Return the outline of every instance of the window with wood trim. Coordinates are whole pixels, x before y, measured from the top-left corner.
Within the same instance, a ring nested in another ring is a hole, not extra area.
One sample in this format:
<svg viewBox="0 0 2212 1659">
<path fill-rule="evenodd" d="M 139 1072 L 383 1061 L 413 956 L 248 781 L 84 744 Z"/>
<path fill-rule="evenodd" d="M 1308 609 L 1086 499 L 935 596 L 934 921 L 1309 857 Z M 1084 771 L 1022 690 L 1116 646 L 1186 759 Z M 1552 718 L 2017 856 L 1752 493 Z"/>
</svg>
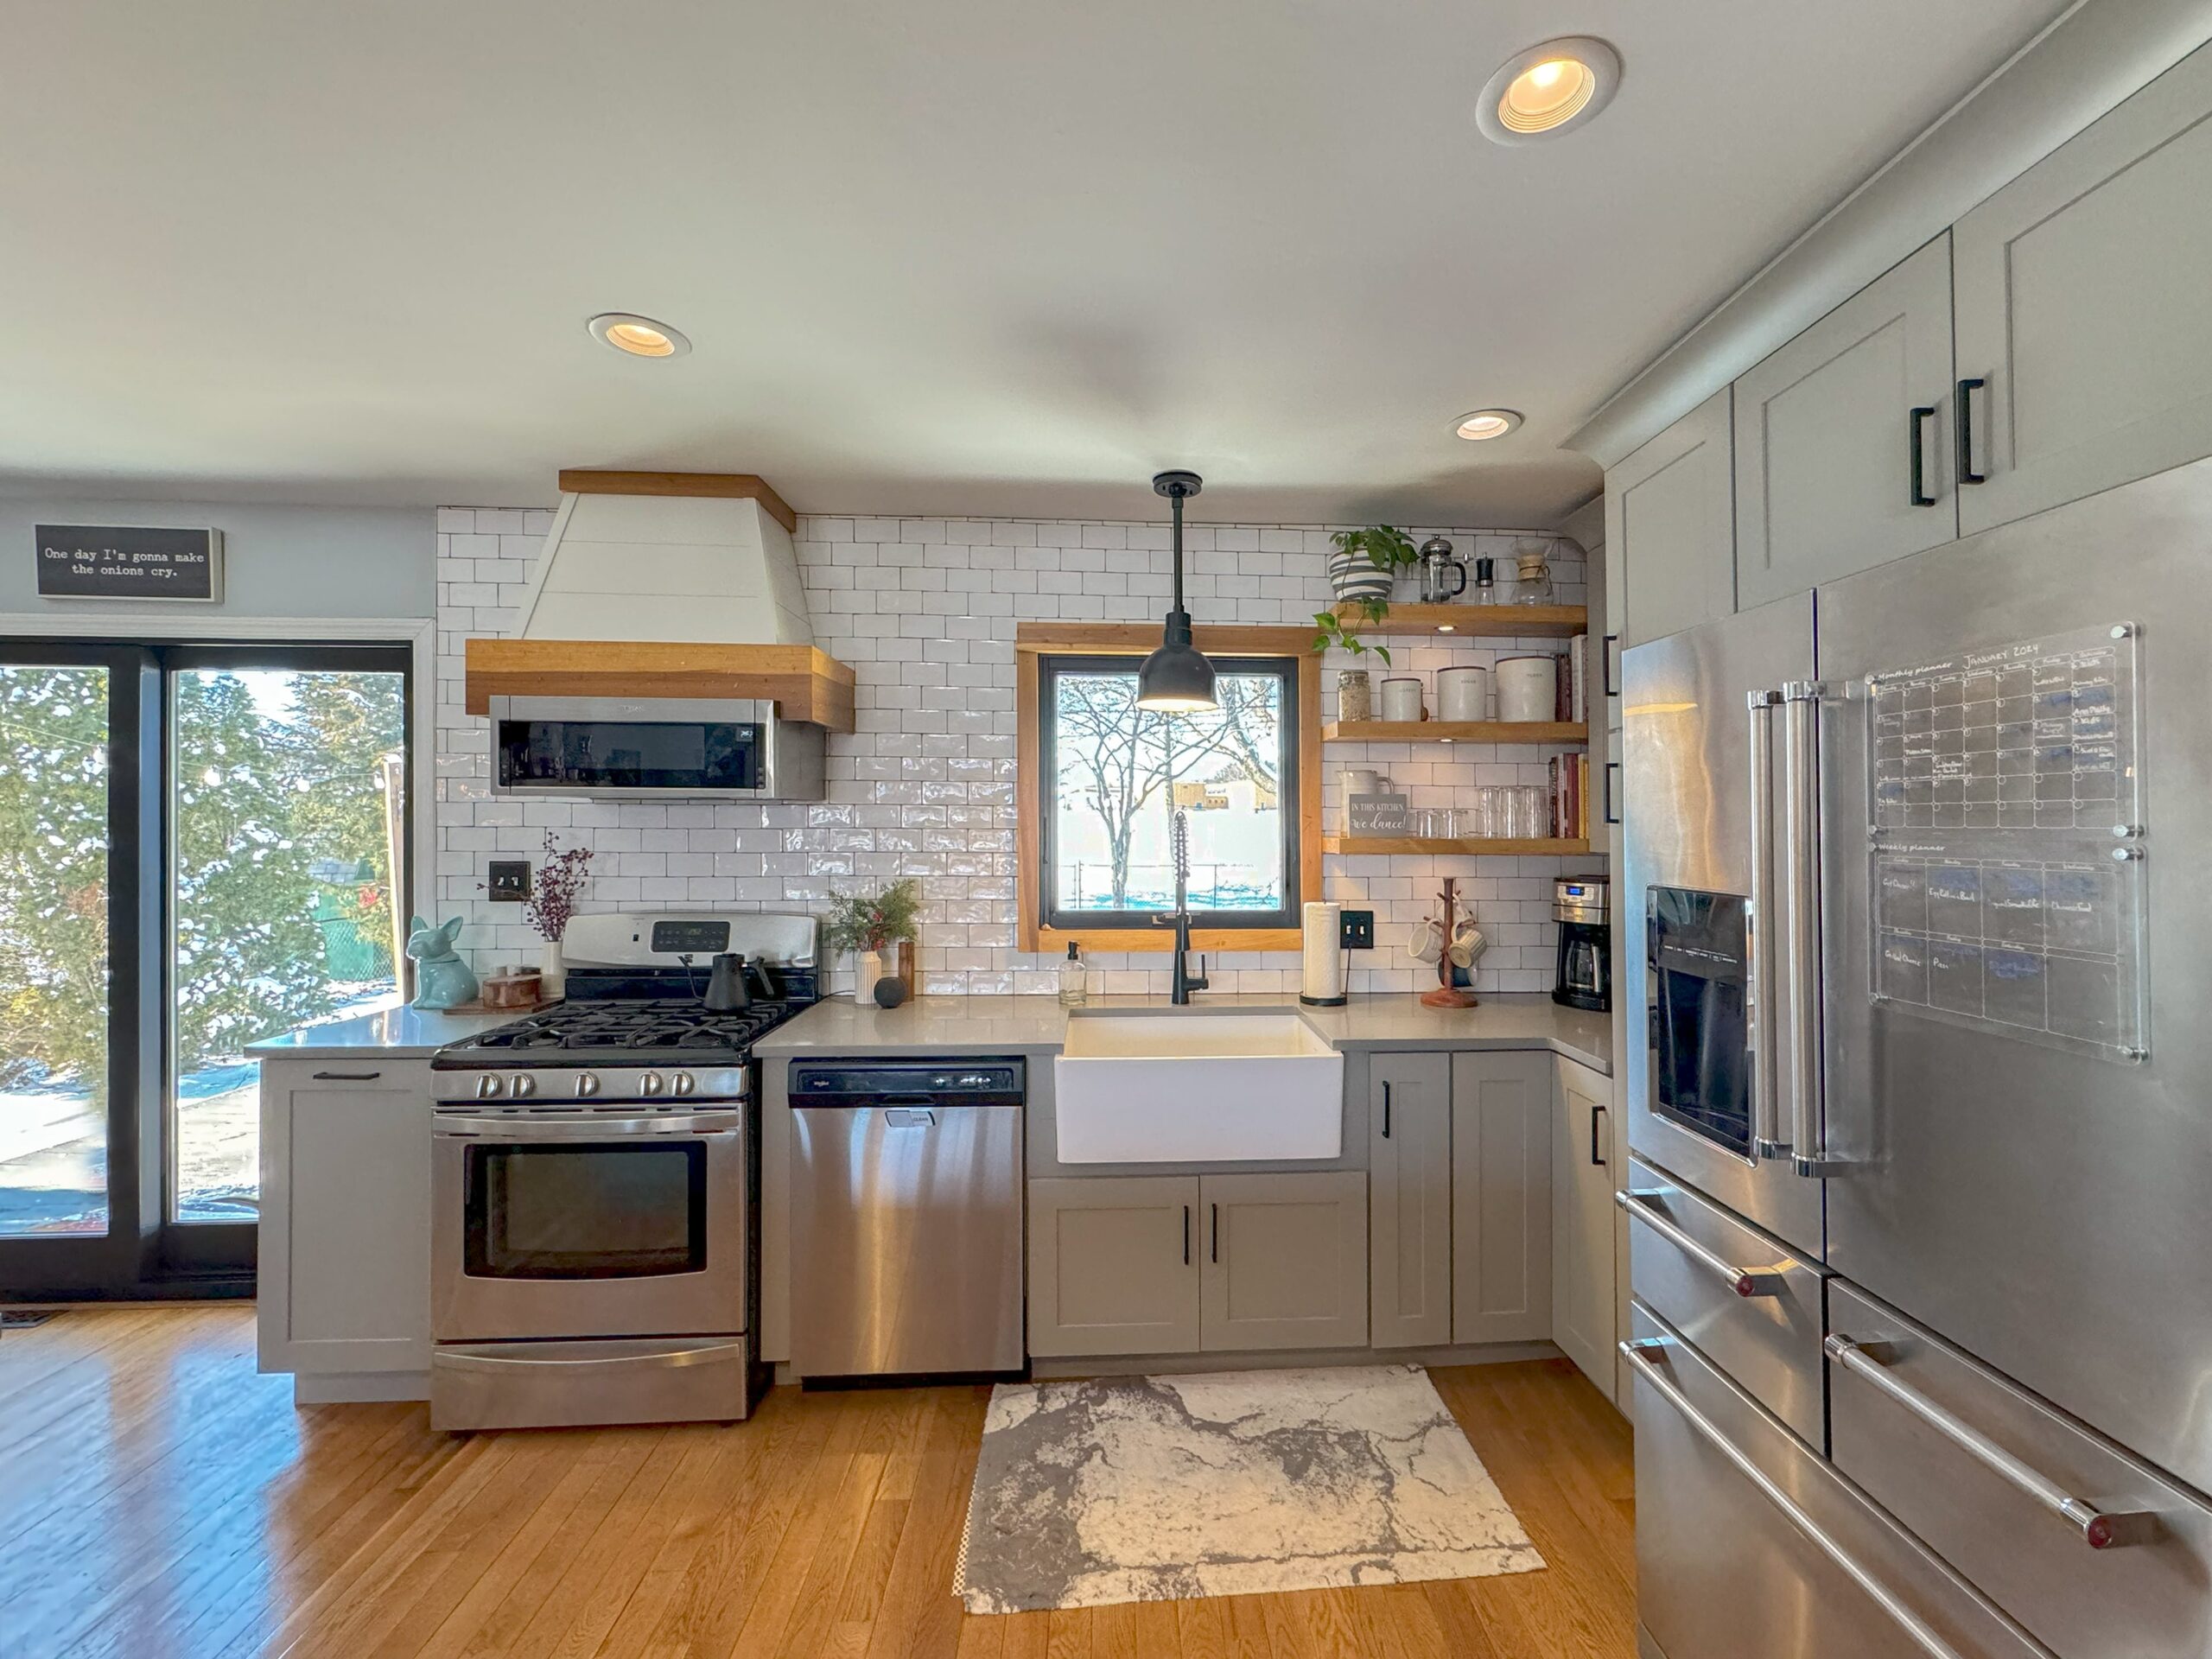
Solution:
<svg viewBox="0 0 2212 1659">
<path fill-rule="evenodd" d="M 1110 652 L 1037 652 L 1022 658 L 1022 932 L 1025 949 L 1058 950 L 1068 938 L 1103 950 L 1163 949 L 1167 931 L 1154 922 L 1175 906 L 1174 831 L 1179 818 L 1188 845 L 1187 904 L 1209 949 L 1286 949 L 1295 938 L 1302 901 L 1317 894 L 1319 846 L 1314 832 L 1319 779 L 1306 775 L 1318 760 L 1305 736 L 1319 712 L 1312 707 L 1317 677 L 1300 657 L 1227 654 L 1213 648 L 1221 708 L 1208 713 L 1172 715 L 1138 709 L 1135 690 L 1140 657 L 1116 645 Z"/>
</svg>

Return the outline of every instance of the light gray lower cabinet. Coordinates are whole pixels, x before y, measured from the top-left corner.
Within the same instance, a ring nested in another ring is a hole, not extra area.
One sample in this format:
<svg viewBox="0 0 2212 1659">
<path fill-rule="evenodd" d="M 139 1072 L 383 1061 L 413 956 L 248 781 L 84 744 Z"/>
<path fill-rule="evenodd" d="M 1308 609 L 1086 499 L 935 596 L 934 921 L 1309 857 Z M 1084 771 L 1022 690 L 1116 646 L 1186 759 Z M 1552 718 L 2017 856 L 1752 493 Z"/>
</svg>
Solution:
<svg viewBox="0 0 2212 1659">
<path fill-rule="evenodd" d="M 1555 1182 L 1552 1222 L 1552 1339 L 1610 1400 L 1616 1389 L 1614 1141 L 1611 1078 L 1561 1059 L 1552 1154 Z"/>
<path fill-rule="evenodd" d="M 2206 274 L 2212 258 L 2212 47 L 2200 48 L 1971 211 L 1954 227 L 1957 376 L 1971 383 L 1972 466 L 1987 479 L 1959 490 L 1961 531 L 1967 535 L 2212 454 L 2212 307 L 2206 304 Z"/>
<path fill-rule="evenodd" d="M 267 1061 L 261 1065 L 261 1205 L 258 1225 L 257 1330 L 260 1370 L 308 1375 L 428 1371 L 430 1363 L 431 1096 L 428 1060 L 365 1055 Z"/>
<path fill-rule="evenodd" d="M 1370 1065 L 1370 1310 L 1371 1345 L 1379 1348 L 1445 1344 L 1452 1340 L 1451 1271 L 1452 1268 L 1451 1056 L 1444 1052 L 1376 1053 Z"/>
<path fill-rule="evenodd" d="M 1368 1178 L 1357 1170 L 1343 1172 L 1207 1175 L 1199 1183 L 1206 1224 L 1199 1346 L 1207 1351 L 1353 1347 L 1368 1344 Z"/>
<path fill-rule="evenodd" d="M 1452 1178 L 1452 1340 L 1457 1343 L 1539 1340 L 1550 1336 L 1552 1311 L 1551 1168 L 1555 1058 L 1541 1051 L 1475 1051 L 1452 1055 L 1451 1151 Z"/>
<path fill-rule="evenodd" d="M 1029 1352 L 1046 1357 L 1195 1351 L 1200 1345 L 1200 1180 L 1196 1175 L 1134 1178 L 1033 1179 L 1029 1185 L 1027 1315 Z"/>
</svg>

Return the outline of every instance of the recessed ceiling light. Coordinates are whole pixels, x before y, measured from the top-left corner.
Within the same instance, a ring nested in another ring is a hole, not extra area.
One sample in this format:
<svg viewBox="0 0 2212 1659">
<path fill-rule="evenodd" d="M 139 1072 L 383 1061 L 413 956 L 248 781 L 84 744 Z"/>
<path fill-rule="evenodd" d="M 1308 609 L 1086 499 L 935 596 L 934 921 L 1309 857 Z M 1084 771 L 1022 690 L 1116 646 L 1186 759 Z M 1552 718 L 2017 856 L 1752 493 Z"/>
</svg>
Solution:
<svg viewBox="0 0 2212 1659">
<path fill-rule="evenodd" d="M 650 358 L 671 358 L 689 353 L 691 343 L 681 332 L 663 322 L 632 314 L 610 313 L 594 316 L 588 321 L 588 333 L 606 344 L 629 355 Z"/>
<path fill-rule="evenodd" d="M 1592 119 L 1611 99 L 1621 78 L 1620 57 L 1608 43 L 1592 37 L 1573 36 L 1551 40 L 1516 54 L 1496 71 L 1483 88 L 1477 109 L 1478 124 L 1485 136 L 1500 143 L 1518 144 L 1560 135 Z"/>
<path fill-rule="evenodd" d="M 1522 423 L 1522 416 L 1517 411 L 1499 408 L 1493 408 L 1472 411 L 1459 418 L 1455 424 L 1454 431 L 1459 438 L 1472 441 L 1484 441 L 1503 436 L 1518 428 Z"/>
</svg>

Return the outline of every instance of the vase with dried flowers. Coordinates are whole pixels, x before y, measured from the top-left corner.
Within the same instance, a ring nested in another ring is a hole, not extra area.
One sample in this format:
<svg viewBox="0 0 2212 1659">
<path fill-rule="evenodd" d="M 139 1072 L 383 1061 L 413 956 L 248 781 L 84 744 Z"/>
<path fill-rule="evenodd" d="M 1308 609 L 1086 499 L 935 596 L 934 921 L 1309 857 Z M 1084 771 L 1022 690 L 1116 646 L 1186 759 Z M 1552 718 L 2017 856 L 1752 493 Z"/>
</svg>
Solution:
<svg viewBox="0 0 2212 1659">
<path fill-rule="evenodd" d="M 542 994 L 550 1000 L 563 995 L 566 973 L 562 940 L 587 880 L 593 851 L 585 846 L 558 849 L 553 832 L 547 831 L 544 851 L 532 893 L 524 904 L 524 918 L 543 939 L 541 966 Z"/>
<path fill-rule="evenodd" d="M 856 956 L 855 1001 L 865 1002 L 873 996 L 875 981 L 883 976 L 883 953 L 895 949 L 899 960 L 898 973 L 911 994 L 913 990 L 912 947 L 918 931 L 919 882 L 907 877 L 873 892 L 832 893 L 823 931 L 824 942 L 834 950 L 851 950 Z"/>
</svg>

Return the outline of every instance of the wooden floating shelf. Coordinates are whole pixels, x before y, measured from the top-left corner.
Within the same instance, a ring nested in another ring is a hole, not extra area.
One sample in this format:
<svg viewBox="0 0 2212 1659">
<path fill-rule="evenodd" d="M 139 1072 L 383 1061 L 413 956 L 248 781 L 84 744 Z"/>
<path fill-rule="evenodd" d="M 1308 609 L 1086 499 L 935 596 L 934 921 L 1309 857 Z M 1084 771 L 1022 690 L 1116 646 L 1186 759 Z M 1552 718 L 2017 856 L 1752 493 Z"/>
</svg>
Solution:
<svg viewBox="0 0 2212 1659">
<path fill-rule="evenodd" d="M 1452 743 L 1459 742 L 1506 745 L 1580 745 L 1589 741 L 1588 728 L 1582 723 L 1542 721 L 1370 721 L 1327 722 L 1321 730 L 1325 743 L 1346 743 L 1381 741 Z"/>
<path fill-rule="evenodd" d="M 1589 853 L 1590 842 L 1583 838 L 1471 839 L 1402 836 L 1357 836 L 1331 835 L 1323 836 L 1324 851 L 1330 854 L 1369 855 L 1433 854 L 1466 855 L 1575 855 Z"/>
<path fill-rule="evenodd" d="M 535 640 L 478 637 L 465 641 L 465 706 L 469 715 L 485 715 L 494 696 L 623 698 L 665 697 L 773 700 L 782 718 L 820 725 L 830 731 L 850 734 L 855 728 L 855 671 L 817 648 L 804 645 Z"/>
<path fill-rule="evenodd" d="M 1440 632 L 1463 637 L 1567 638 L 1588 632 L 1587 607 L 1580 606 L 1538 606 L 1446 604 L 1391 605 L 1382 620 L 1370 623 L 1348 604 L 1338 609 L 1347 632 L 1371 634 L 1414 634 Z"/>
</svg>

